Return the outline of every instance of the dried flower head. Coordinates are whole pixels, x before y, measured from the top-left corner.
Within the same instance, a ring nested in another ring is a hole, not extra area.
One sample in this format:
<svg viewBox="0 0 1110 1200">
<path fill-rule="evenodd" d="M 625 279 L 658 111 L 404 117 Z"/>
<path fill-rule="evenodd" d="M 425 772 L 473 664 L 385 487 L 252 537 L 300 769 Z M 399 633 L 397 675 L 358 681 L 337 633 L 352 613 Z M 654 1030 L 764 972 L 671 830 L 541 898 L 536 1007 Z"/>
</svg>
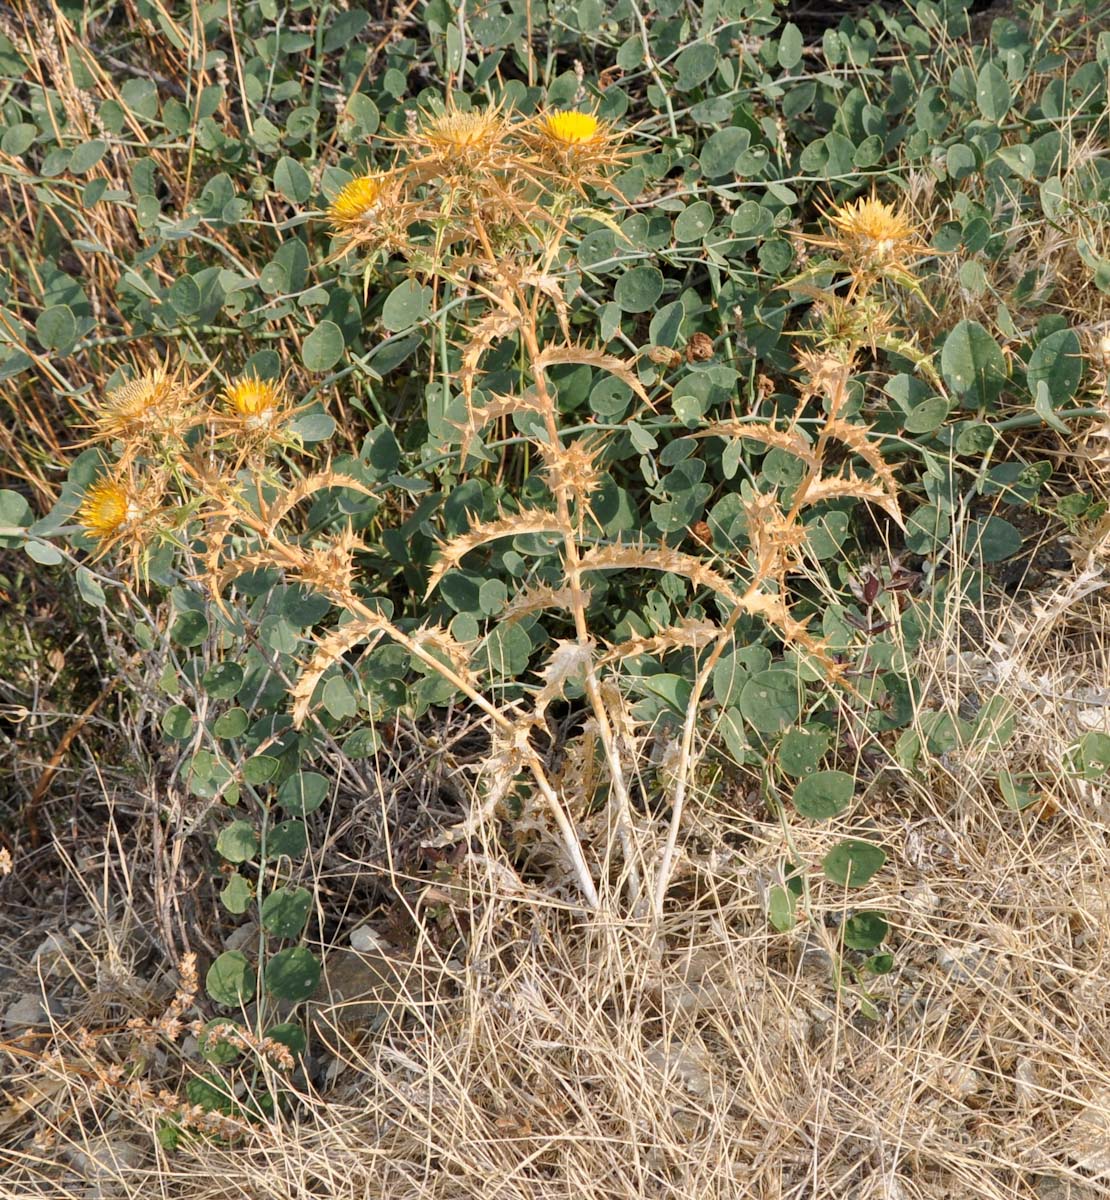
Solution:
<svg viewBox="0 0 1110 1200">
<path fill-rule="evenodd" d="M 487 148 L 496 143 L 505 131 L 505 124 L 498 109 L 461 111 L 452 107 L 442 114 L 426 118 L 418 137 L 427 144 L 441 150 L 461 151 Z"/>
<path fill-rule="evenodd" d="M 229 384 L 222 395 L 224 402 L 234 415 L 241 419 L 246 428 L 254 430 L 267 429 L 273 425 L 284 403 L 284 397 L 280 385 L 261 379 L 256 375 L 246 375 Z"/>
<path fill-rule="evenodd" d="M 165 408 L 173 388 L 174 380 L 164 368 L 148 370 L 106 393 L 102 407 L 96 418 L 97 427 L 105 434 L 116 436 L 128 433 L 147 423 Z"/>
<path fill-rule="evenodd" d="M 92 484 L 86 492 L 77 514 L 77 520 L 87 534 L 93 537 L 105 547 L 119 536 L 139 512 L 135 500 L 129 487 L 117 480 L 110 478 L 104 478 Z"/>
<path fill-rule="evenodd" d="M 547 139 L 564 147 L 580 146 L 594 141 L 603 135 L 603 129 L 596 115 L 570 110 L 555 110 L 544 115 L 540 121 L 540 130 Z"/>
<path fill-rule="evenodd" d="M 828 215 L 828 220 L 840 235 L 831 235 L 829 242 L 853 257 L 879 265 L 889 264 L 902 265 L 928 248 L 919 243 L 919 233 L 903 210 L 872 197 L 837 206 Z"/>
<path fill-rule="evenodd" d="M 190 380 L 181 364 L 171 370 L 167 363 L 138 372 L 130 379 L 107 392 L 94 418 L 95 433 L 92 440 L 119 439 L 125 443 L 120 460 L 126 462 L 146 445 L 145 441 L 150 435 L 179 439 L 200 417 L 195 403 L 198 380 Z"/>
<path fill-rule="evenodd" d="M 343 186 L 328 209 L 328 216 L 333 225 L 344 231 L 362 225 L 378 216 L 381 211 L 387 189 L 385 176 L 380 174 L 371 174 L 353 179 Z"/>
</svg>

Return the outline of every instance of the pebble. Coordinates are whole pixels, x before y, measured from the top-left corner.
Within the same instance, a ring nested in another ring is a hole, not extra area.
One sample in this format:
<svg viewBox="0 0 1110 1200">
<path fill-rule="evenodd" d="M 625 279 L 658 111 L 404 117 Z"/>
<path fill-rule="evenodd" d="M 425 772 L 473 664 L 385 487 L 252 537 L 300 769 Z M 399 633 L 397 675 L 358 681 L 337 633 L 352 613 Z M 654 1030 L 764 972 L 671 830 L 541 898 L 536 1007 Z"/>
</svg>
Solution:
<svg viewBox="0 0 1110 1200">
<path fill-rule="evenodd" d="M 48 1025 L 51 1021 L 41 997 L 34 993 L 25 993 L 8 1007 L 3 1014 L 3 1022 L 8 1031 L 17 1032 L 30 1028 Z M 64 1015 L 64 1008 L 58 1001 L 50 1000 L 49 1005 L 50 1015 L 57 1019 Z"/>
</svg>

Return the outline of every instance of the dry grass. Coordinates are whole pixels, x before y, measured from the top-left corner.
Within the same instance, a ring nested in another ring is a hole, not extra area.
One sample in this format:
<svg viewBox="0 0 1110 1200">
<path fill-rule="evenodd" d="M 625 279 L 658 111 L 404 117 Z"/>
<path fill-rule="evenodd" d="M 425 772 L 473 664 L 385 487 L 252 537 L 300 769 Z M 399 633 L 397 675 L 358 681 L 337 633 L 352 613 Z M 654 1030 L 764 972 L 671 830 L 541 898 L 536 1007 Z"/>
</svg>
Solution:
<svg viewBox="0 0 1110 1200">
<path fill-rule="evenodd" d="M 1043 772 L 1044 803 L 1017 815 L 1003 807 L 993 780 L 1002 756 L 979 748 L 913 777 L 889 765 L 875 771 L 866 793 L 873 836 L 889 849 L 888 865 L 851 903 L 885 910 L 893 928 L 895 969 L 871 986 L 881 1018 L 865 1019 L 854 986 L 834 987 L 833 970 L 847 898 L 817 872 L 808 877 L 808 915 L 791 934 L 774 933 L 765 916 L 766 893 L 784 857 L 814 864 L 838 832 L 771 813 L 759 796 L 724 786 L 691 797 L 675 879 L 682 896 L 660 925 L 570 915 L 510 873 L 495 853 L 470 852 L 442 886 L 410 899 L 412 971 L 373 1021 L 344 1022 L 313 1051 L 320 1073 L 300 1080 L 296 1105 L 272 1123 L 241 1127 L 231 1139 L 194 1138 L 169 1155 L 155 1143 L 158 1081 L 179 1079 L 184 1062 L 172 1048 L 146 1062 L 149 1104 L 97 1081 L 127 1042 L 111 1026 L 125 1012 L 159 1013 L 172 992 L 134 979 L 128 959 L 141 959 L 142 931 L 134 923 L 144 888 L 117 833 L 106 835 L 99 870 L 84 871 L 88 930 L 63 966 L 100 1007 L 101 1032 L 83 1044 L 72 1025 L 54 1031 L 55 1065 L 42 1059 L 43 1040 L 7 1043 L 9 1111 L 0 1119 L 0 1196 L 240 1197 L 536 1200 L 585 1195 L 610 1198 L 1029 1197 L 1093 1200 L 1110 1186 L 1110 841 L 1110 802 L 1103 788 L 1067 777 L 1063 753 L 1081 729 L 1106 726 L 1110 642 L 1099 590 L 1108 584 L 1094 555 L 1051 591 L 980 615 L 991 637 L 951 630 L 921 658 L 924 707 L 966 711 L 1002 694 L 1016 707 L 1019 728 L 1004 765 Z M 352 882 L 375 869 L 369 861 L 346 864 Z M 82 1018 L 93 1027 L 99 1010 L 87 1004 Z M 366 914 L 347 912 L 344 932 Z"/>
</svg>

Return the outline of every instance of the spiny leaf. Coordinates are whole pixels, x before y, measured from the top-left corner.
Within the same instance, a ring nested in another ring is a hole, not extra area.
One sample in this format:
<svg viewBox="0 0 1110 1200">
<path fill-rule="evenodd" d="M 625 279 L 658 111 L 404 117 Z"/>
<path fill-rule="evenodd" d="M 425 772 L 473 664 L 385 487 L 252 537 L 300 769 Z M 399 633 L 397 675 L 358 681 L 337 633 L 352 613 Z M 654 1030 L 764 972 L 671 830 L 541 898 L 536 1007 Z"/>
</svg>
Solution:
<svg viewBox="0 0 1110 1200">
<path fill-rule="evenodd" d="M 305 666 L 290 693 L 293 700 L 293 727 L 300 728 L 308 713 L 314 691 L 324 674 L 347 652 L 355 646 L 367 640 L 377 641 L 385 631 L 385 619 L 376 615 L 370 615 L 354 620 L 324 636 L 319 642 L 312 657 Z"/>
<path fill-rule="evenodd" d="M 694 438 L 701 438 L 713 436 L 734 437 L 759 441 L 766 445 L 783 449 L 801 460 L 814 471 L 818 470 L 820 465 L 814 455 L 812 447 L 800 432 L 790 429 L 781 429 L 766 423 L 750 423 L 739 420 L 712 423 L 705 428 L 688 435 Z"/>
<path fill-rule="evenodd" d="M 522 396 L 496 395 L 484 406 L 475 407 L 468 405 L 468 419 L 466 423 L 452 423 L 462 432 L 461 461 L 464 464 L 473 439 L 485 426 L 502 417 L 523 411 L 541 411 L 541 406 L 534 394 Z"/>
<path fill-rule="evenodd" d="M 627 385 L 638 397 L 651 407 L 647 392 L 627 361 L 616 356 L 607 354 L 599 349 L 571 343 L 563 345 L 552 345 L 544 348 L 535 360 L 536 369 L 546 370 L 549 366 L 572 363 L 583 364 L 603 370 L 615 376 Z"/>
<path fill-rule="evenodd" d="M 599 658 L 598 665 L 605 665 L 641 655 L 661 655 L 675 649 L 686 648 L 698 649 L 714 641 L 722 632 L 720 626 L 708 620 L 687 617 L 680 620 L 678 624 L 664 629 L 656 634 L 635 637 L 614 645 Z"/>
<path fill-rule="evenodd" d="M 542 720 L 547 707 L 554 700 L 562 698 L 566 683 L 576 677 L 581 677 L 591 667 L 592 645 L 570 640 L 557 640 L 554 649 L 539 672 L 545 684 L 536 696 L 534 704 L 534 718 L 537 722 Z"/>
<path fill-rule="evenodd" d="M 342 487 L 356 491 L 369 497 L 374 495 L 372 489 L 353 477 L 335 472 L 329 468 L 307 476 L 299 481 L 266 509 L 265 518 L 268 523 L 270 531 L 298 504 L 303 500 L 326 488 Z"/>
<path fill-rule="evenodd" d="M 559 534 L 565 531 L 556 514 L 542 510 L 523 510 L 514 514 L 503 514 L 495 520 L 478 524 L 441 546 L 439 557 L 431 570 L 425 599 L 433 592 L 448 571 L 458 566 L 462 559 L 478 546 L 504 537 L 548 533 Z"/>
<path fill-rule="evenodd" d="M 574 591 L 569 586 L 558 588 L 542 583 L 534 583 L 523 588 L 509 600 L 503 611 L 503 618 L 507 621 L 516 621 L 526 616 L 552 609 L 559 609 L 569 612 L 573 611 Z M 588 608 L 592 594 L 590 589 L 582 588 L 582 607 Z"/>
<path fill-rule="evenodd" d="M 518 330 L 521 323 L 521 316 L 513 305 L 509 310 L 499 307 L 486 312 L 472 328 L 470 338 L 464 347 L 459 374 L 461 392 L 469 405 L 480 360 L 484 353 L 497 341 Z"/>
<path fill-rule="evenodd" d="M 887 492 L 882 486 L 871 481 L 861 479 L 849 470 L 848 473 L 815 481 L 809 485 L 804 498 L 804 506 L 810 506 L 825 499 L 854 498 L 864 500 L 884 509 L 900 527 L 904 527 L 904 522 L 896 499 Z"/>
<path fill-rule="evenodd" d="M 581 570 L 647 570 L 681 575 L 699 587 L 707 587 L 716 592 L 732 605 L 740 605 L 741 598 L 727 579 L 697 558 L 664 546 L 650 548 L 643 544 L 627 544 L 618 542 L 607 546 L 595 547 L 584 554 L 581 561 Z"/>
<path fill-rule="evenodd" d="M 883 505 L 900 526 L 904 528 L 897 497 L 898 486 L 892 469 L 880 453 L 877 446 L 868 438 L 872 427 L 853 424 L 841 418 L 835 418 L 826 424 L 823 431 L 826 436 L 834 437 L 847 446 L 866 462 L 881 481 L 887 493 L 887 501 Z M 864 500 L 870 497 L 861 496 Z"/>
</svg>

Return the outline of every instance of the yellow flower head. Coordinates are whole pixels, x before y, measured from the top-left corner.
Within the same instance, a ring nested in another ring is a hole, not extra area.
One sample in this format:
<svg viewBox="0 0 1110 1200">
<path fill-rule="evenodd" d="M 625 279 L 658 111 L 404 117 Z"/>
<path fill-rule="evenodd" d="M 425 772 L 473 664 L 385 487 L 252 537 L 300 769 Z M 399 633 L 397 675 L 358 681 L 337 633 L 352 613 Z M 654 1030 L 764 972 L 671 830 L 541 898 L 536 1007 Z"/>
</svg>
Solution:
<svg viewBox="0 0 1110 1200">
<path fill-rule="evenodd" d="M 878 263 L 896 262 L 919 252 L 922 248 L 917 242 L 918 232 L 902 211 L 873 197 L 845 204 L 833 209 L 828 219 L 838 232 L 841 248 Z"/>
<path fill-rule="evenodd" d="M 135 508 L 133 500 L 127 488 L 116 480 L 106 478 L 97 481 L 88 488 L 76 517 L 86 533 L 103 543 L 111 540 L 119 533 L 134 515 Z"/>
<path fill-rule="evenodd" d="M 282 393 L 279 385 L 261 379 L 256 375 L 249 375 L 236 380 L 223 391 L 223 400 L 231 411 L 243 420 L 248 427 L 259 428 L 271 425 L 282 404 Z"/>
<path fill-rule="evenodd" d="M 564 148 L 581 146 L 594 141 L 602 131 L 601 124 L 593 114 L 569 110 L 555 110 L 542 117 L 540 128 L 546 138 Z"/>
<path fill-rule="evenodd" d="M 385 189 L 383 175 L 367 175 L 353 179 L 342 188 L 329 207 L 328 216 L 334 225 L 341 228 L 359 225 L 372 219 L 379 213 Z"/>
</svg>

